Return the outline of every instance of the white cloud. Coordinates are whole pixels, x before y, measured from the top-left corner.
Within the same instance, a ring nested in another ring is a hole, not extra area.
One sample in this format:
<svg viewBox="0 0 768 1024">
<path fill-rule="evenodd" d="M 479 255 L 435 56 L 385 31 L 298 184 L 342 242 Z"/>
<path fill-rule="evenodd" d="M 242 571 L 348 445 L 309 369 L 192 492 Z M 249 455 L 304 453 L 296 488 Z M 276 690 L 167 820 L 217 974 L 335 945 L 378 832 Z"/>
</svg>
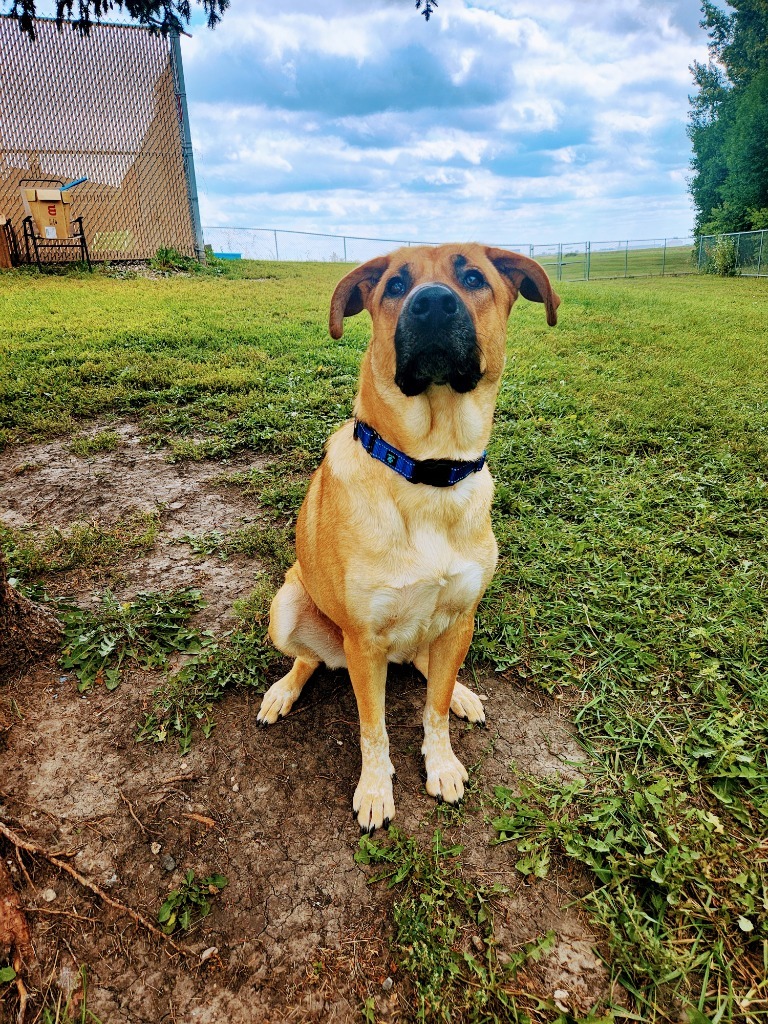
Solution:
<svg viewBox="0 0 768 1024">
<path fill-rule="evenodd" d="M 360 13 L 358 0 L 326 0 L 320 14 L 315 0 L 284 0 L 277 14 L 268 0 L 239 0 L 213 34 L 201 27 L 183 46 L 204 223 L 221 222 L 414 239 L 519 236 L 506 242 L 620 234 L 623 238 L 685 233 L 693 220 L 686 188 L 690 152 L 685 127 L 691 83 L 687 65 L 706 56 L 705 40 L 687 0 L 594 0 L 589 5 L 580 0 L 444 0 L 428 25 L 407 2 L 383 2 Z"/>
</svg>

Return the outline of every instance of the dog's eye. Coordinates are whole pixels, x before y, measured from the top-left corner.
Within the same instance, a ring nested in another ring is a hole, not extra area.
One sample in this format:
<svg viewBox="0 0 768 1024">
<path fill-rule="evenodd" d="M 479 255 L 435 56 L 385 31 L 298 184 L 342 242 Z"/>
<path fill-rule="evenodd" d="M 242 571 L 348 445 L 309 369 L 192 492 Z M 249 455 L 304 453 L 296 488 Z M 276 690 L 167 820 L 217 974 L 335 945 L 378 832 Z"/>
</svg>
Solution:
<svg viewBox="0 0 768 1024">
<path fill-rule="evenodd" d="M 468 270 L 463 277 L 463 283 L 465 287 L 471 290 L 476 290 L 483 287 L 485 284 L 485 280 L 482 274 L 477 270 Z"/>
<path fill-rule="evenodd" d="M 395 276 L 388 281 L 385 290 L 385 295 L 392 297 L 399 297 L 403 295 L 407 289 L 404 281 L 401 277 Z"/>
</svg>

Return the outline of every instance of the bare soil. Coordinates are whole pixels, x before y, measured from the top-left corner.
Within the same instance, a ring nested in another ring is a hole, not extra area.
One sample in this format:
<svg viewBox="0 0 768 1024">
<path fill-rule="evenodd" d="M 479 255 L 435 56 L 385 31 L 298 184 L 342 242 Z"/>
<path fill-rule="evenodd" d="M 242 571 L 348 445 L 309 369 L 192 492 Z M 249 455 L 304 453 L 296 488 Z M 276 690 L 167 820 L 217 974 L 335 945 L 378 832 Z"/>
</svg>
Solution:
<svg viewBox="0 0 768 1024">
<path fill-rule="evenodd" d="M 184 960 L 42 860 L 19 863 L 8 843 L 1 847 L 31 922 L 38 966 L 31 979 L 38 989 L 72 990 L 81 964 L 89 969 L 88 1007 L 105 1024 L 358 1020 L 365 997 L 374 996 L 378 1021 L 408 1019 L 410 983 L 397 973 L 389 951 L 391 890 L 370 883 L 371 872 L 352 860 L 360 837 L 351 813 L 351 798 L 360 765 L 355 701 L 345 672 L 319 671 L 288 718 L 266 731 L 255 727 L 258 698 L 248 692 L 230 693 L 215 710 L 217 728 L 182 760 L 173 745 L 138 745 L 134 730 L 160 677 L 150 672 L 128 672 L 118 691 L 78 694 L 74 681 L 50 660 L 0 688 L 0 819 L 47 850 L 66 856 L 77 871 L 153 921 L 166 895 L 191 867 L 199 877 L 218 871 L 230 880 L 208 916 L 185 939 L 207 959 Z M 129 510 L 162 509 L 162 528 L 153 550 L 84 585 L 81 573 L 63 577 L 61 587 L 84 604 L 107 582 L 121 598 L 142 590 L 199 586 L 209 604 L 201 623 L 221 631 L 231 628 L 231 602 L 249 592 L 262 567 L 251 558 L 201 558 L 173 540 L 183 534 L 230 529 L 262 518 L 257 500 L 214 482 L 227 467 L 219 463 L 169 463 L 143 444 L 136 424 L 120 423 L 118 450 L 83 458 L 71 454 L 65 440 L 0 453 L 0 517 L 11 526 L 66 527 L 79 520 L 115 521 Z M 514 850 L 493 845 L 482 798 L 496 784 L 515 786 L 516 768 L 540 775 L 573 771 L 582 755 L 558 703 L 490 673 L 471 684 L 487 697 L 488 730 L 453 721 L 453 749 L 472 770 L 472 796 L 445 832 L 464 847 L 462 866 L 468 877 L 509 887 L 496 906 L 495 929 L 501 955 L 553 928 L 558 937 L 555 950 L 521 977 L 529 991 L 550 1000 L 557 989 L 576 1015 L 606 996 L 607 972 L 595 950 L 600 941 L 570 902 L 588 886 L 584 877 L 560 865 L 547 880 L 524 879 L 514 871 Z M 440 817 L 420 777 L 420 718 L 425 686 L 410 668 L 392 669 L 387 702 L 399 827 L 428 841 Z"/>
</svg>

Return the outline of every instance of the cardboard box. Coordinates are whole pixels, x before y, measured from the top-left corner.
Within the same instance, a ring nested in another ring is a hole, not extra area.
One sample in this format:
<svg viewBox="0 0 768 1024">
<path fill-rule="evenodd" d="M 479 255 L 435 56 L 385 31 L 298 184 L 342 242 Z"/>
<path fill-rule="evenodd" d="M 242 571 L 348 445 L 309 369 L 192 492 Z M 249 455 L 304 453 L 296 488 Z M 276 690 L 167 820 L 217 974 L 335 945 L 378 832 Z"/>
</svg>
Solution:
<svg viewBox="0 0 768 1024">
<path fill-rule="evenodd" d="M 68 191 L 63 192 L 57 188 L 22 187 L 21 192 L 26 217 L 32 216 L 37 235 L 44 239 L 66 239 L 71 237 L 70 216 L 71 197 Z"/>
</svg>

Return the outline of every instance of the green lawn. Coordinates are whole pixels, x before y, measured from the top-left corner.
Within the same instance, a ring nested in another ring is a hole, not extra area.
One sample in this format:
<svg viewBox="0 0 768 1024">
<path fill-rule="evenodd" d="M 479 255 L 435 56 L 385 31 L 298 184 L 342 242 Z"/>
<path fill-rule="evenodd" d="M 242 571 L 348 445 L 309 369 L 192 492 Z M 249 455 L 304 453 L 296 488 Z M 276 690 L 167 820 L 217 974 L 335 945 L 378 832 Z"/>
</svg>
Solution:
<svg viewBox="0 0 768 1024">
<path fill-rule="evenodd" d="M 697 252 L 693 241 L 688 245 L 643 247 L 634 242 L 625 247 L 618 243 L 616 248 L 601 248 L 607 243 L 593 243 L 587 252 L 586 244 L 579 247 L 563 246 L 561 255 L 554 246 L 552 255 L 535 255 L 536 259 L 544 265 L 553 280 L 573 281 L 692 274 L 696 272 Z"/>
<path fill-rule="evenodd" d="M 574 857 L 594 872 L 595 887 L 584 903 L 610 937 L 612 966 L 641 1020 L 750 1021 L 768 1019 L 768 489 L 768 281 L 697 276 L 558 284 L 563 300 L 558 328 L 547 329 L 541 307 L 520 301 L 509 322 L 509 359 L 488 459 L 497 482 L 494 523 L 501 550 L 499 570 L 481 609 L 472 658 L 557 694 L 570 707 L 591 764 L 579 784 L 521 782 L 520 792 L 495 791 L 489 834 L 510 842 L 511 861 L 527 874 L 546 874 L 551 858 Z M 328 297 L 345 266 L 245 263 L 195 277 L 119 281 L 100 276 L 43 277 L 13 272 L 0 276 L 0 446 L 66 433 L 101 412 L 140 414 L 146 435 L 175 459 L 225 456 L 242 448 L 270 455 L 277 468 L 269 480 L 271 500 L 282 512 L 294 512 L 303 493 L 295 478 L 315 466 L 328 433 L 350 414 L 359 360 L 368 336 L 367 316 L 350 321 L 343 340 L 332 342 L 326 328 Z"/>
</svg>

